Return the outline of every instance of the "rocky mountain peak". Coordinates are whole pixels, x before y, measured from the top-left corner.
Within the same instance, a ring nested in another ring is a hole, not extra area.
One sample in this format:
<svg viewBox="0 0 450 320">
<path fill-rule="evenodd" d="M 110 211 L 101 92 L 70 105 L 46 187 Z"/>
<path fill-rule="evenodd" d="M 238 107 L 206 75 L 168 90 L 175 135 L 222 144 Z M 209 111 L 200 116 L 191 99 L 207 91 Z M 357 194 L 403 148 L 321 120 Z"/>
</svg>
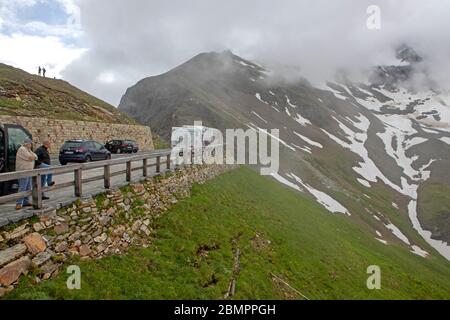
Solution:
<svg viewBox="0 0 450 320">
<path fill-rule="evenodd" d="M 400 60 L 402 62 L 406 62 L 412 64 L 418 63 L 422 61 L 423 59 L 413 48 L 405 44 L 397 48 L 396 53 L 396 58 Z"/>
</svg>

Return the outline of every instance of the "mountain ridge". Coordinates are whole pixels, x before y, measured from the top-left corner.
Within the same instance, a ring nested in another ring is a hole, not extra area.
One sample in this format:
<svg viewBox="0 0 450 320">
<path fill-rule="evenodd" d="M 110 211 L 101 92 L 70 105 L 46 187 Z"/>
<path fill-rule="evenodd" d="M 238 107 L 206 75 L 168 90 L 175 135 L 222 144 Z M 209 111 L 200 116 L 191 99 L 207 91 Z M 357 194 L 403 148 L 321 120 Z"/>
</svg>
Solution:
<svg viewBox="0 0 450 320">
<path fill-rule="evenodd" d="M 64 80 L 45 78 L 35 75 L 30 74 L 20 69 L 4 64 L 0 63 L 0 115 L 6 115 L 35 117 L 33 116 L 52 118 L 63 120 L 72 120 L 89 121 L 126 124 L 136 124 L 137 122 L 119 111 L 113 106 L 77 88 Z"/>
<path fill-rule="evenodd" d="M 450 175 L 446 169 L 450 163 L 450 101 L 448 93 L 425 89 L 415 91 L 403 86 L 402 71 L 411 63 L 399 60 L 399 66 L 380 67 L 386 78 L 396 78 L 402 81 L 384 81 L 380 83 L 359 83 L 328 81 L 318 87 L 303 81 L 282 83 L 272 81 L 269 70 L 227 52 L 201 54 L 163 75 L 145 79 L 129 89 L 122 99 L 119 109 L 146 125 L 150 125 L 165 139 L 169 139 L 171 127 L 191 123 L 195 120 L 202 120 L 205 125 L 218 128 L 276 128 L 280 129 L 281 157 L 280 172 L 274 176 L 281 183 L 292 185 L 334 213 L 350 213 L 350 218 L 363 225 L 381 241 L 403 246 L 412 252 L 425 257 L 438 254 L 434 250 L 450 259 L 450 229 L 450 205 L 443 194 L 450 190 Z M 438 186 L 440 191 L 430 195 L 424 190 L 430 184 Z M 406 54 L 408 61 L 421 60 L 411 54 Z M 429 199 L 435 197 L 433 201 L 441 205 L 431 205 Z M 332 210 L 343 207 L 340 212 Z"/>
</svg>

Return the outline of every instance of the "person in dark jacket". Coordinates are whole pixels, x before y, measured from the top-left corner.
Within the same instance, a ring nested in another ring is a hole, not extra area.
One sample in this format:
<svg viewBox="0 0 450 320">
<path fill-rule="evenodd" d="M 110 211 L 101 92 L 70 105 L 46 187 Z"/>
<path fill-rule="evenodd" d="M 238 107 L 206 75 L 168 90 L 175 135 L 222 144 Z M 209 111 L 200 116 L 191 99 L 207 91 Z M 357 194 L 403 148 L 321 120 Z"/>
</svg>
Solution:
<svg viewBox="0 0 450 320">
<path fill-rule="evenodd" d="M 49 168 L 51 165 L 51 160 L 49 152 L 50 144 L 49 140 L 45 140 L 42 146 L 38 148 L 35 152 L 38 158 L 36 162 L 36 168 L 38 169 Z M 56 183 L 53 182 L 53 177 L 52 173 L 47 175 L 43 175 L 41 179 L 41 183 L 42 187 L 48 186 L 52 186 Z M 43 200 L 48 200 L 49 198 L 43 194 Z"/>
</svg>

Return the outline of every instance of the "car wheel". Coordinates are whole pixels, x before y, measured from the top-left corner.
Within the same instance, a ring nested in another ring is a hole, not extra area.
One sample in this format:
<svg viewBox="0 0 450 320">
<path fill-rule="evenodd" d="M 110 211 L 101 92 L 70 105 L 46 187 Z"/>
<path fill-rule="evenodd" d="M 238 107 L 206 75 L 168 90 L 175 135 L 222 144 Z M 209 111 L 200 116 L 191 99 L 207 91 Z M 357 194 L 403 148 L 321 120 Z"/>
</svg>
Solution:
<svg viewBox="0 0 450 320">
<path fill-rule="evenodd" d="M 111 154 L 107 154 L 106 156 L 106 160 L 111 160 Z"/>
<path fill-rule="evenodd" d="M 61 162 L 59 163 L 63 166 L 66 166 L 67 164 L 67 162 Z"/>
<path fill-rule="evenodd" d="M 92 160 L 91 156 L 87 156 L 85 160 L 86 163 L 93 161 Z"/>
</svg>

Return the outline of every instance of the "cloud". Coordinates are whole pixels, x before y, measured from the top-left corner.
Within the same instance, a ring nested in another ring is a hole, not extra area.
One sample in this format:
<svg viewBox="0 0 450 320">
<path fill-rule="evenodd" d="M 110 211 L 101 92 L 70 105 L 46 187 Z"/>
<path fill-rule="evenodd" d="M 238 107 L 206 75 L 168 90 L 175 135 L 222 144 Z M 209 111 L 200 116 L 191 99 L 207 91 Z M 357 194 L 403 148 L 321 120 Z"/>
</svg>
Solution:
<svg viewBox="0 0 450 320">
<path fill-rule="evenodd" d="M 37 73 L 38 66 L 44 66 L 47 70 L 47 76 L 61 78 L 61 71 L 78 58 L 86 51 L 86 49 L 74 48 L 69 47 L 58 38 L 49 36 L 49 37 L 32 36 L 21 34 L 14 34 L 7 36 L 0 34 L 0 61 L 7 64 L 19 67 L 30 73 Z"/>
<path fill-rule="evenodd" d="M 47 76 L 60 78 L 62 70 L 85 53 L 86 49 L 77 46 L 73 40 L 81 36 L 81 28 L 79 22 L 79 9 L 76 5 L 74 0 L 0 0 L 0 61 L 23 69 L 31 73 L 36 73 L 39 66 L 44 66 L 47 70 Z M 62 16 L 55 17 L 57 21 L 65 21 L 65 23 L 51 23 L 50 16 L 55 12 Z M 26 19 L 26 12 L 33 12 L 33 19 Z"/>
<path fill-rule="evenodd" d="M 272 0 L 221 1 L 217 0 L 173 0 L 169 1 L 153 0 L 53 0 L 60 2 L 75 17 L 79 42 L 90 49 L 67 67 L 62 73 L 65 78 L 84 89 L 116 105 L 127 88 L 143 78 L 165 72 L 201 52 L 231 49 L 235 53 L 249 59 L 254 60 L 284 74 L 304 76 L 316 83 L 332 77 L 336 71 L 344 69 L 352 76 L 362 77 L 372 65 L 395 63 L 394 47 L 407 42 L 425 58 L 427 68 L 438 83 L 450 85 L 449 63 L 450 45 L 447 34 L 450 29 L 450 2 L 443 0 L 426 1 L 420 0 L 341 0 L 337 1 L 321 0 L 286 0 L 281 2 Z M 366 26 L 368 5 L 378 5 L 381 10 L 381 30 L 369 30 Z M 26 3 L 33 0 L 20 0 Z"/>
</svg>

